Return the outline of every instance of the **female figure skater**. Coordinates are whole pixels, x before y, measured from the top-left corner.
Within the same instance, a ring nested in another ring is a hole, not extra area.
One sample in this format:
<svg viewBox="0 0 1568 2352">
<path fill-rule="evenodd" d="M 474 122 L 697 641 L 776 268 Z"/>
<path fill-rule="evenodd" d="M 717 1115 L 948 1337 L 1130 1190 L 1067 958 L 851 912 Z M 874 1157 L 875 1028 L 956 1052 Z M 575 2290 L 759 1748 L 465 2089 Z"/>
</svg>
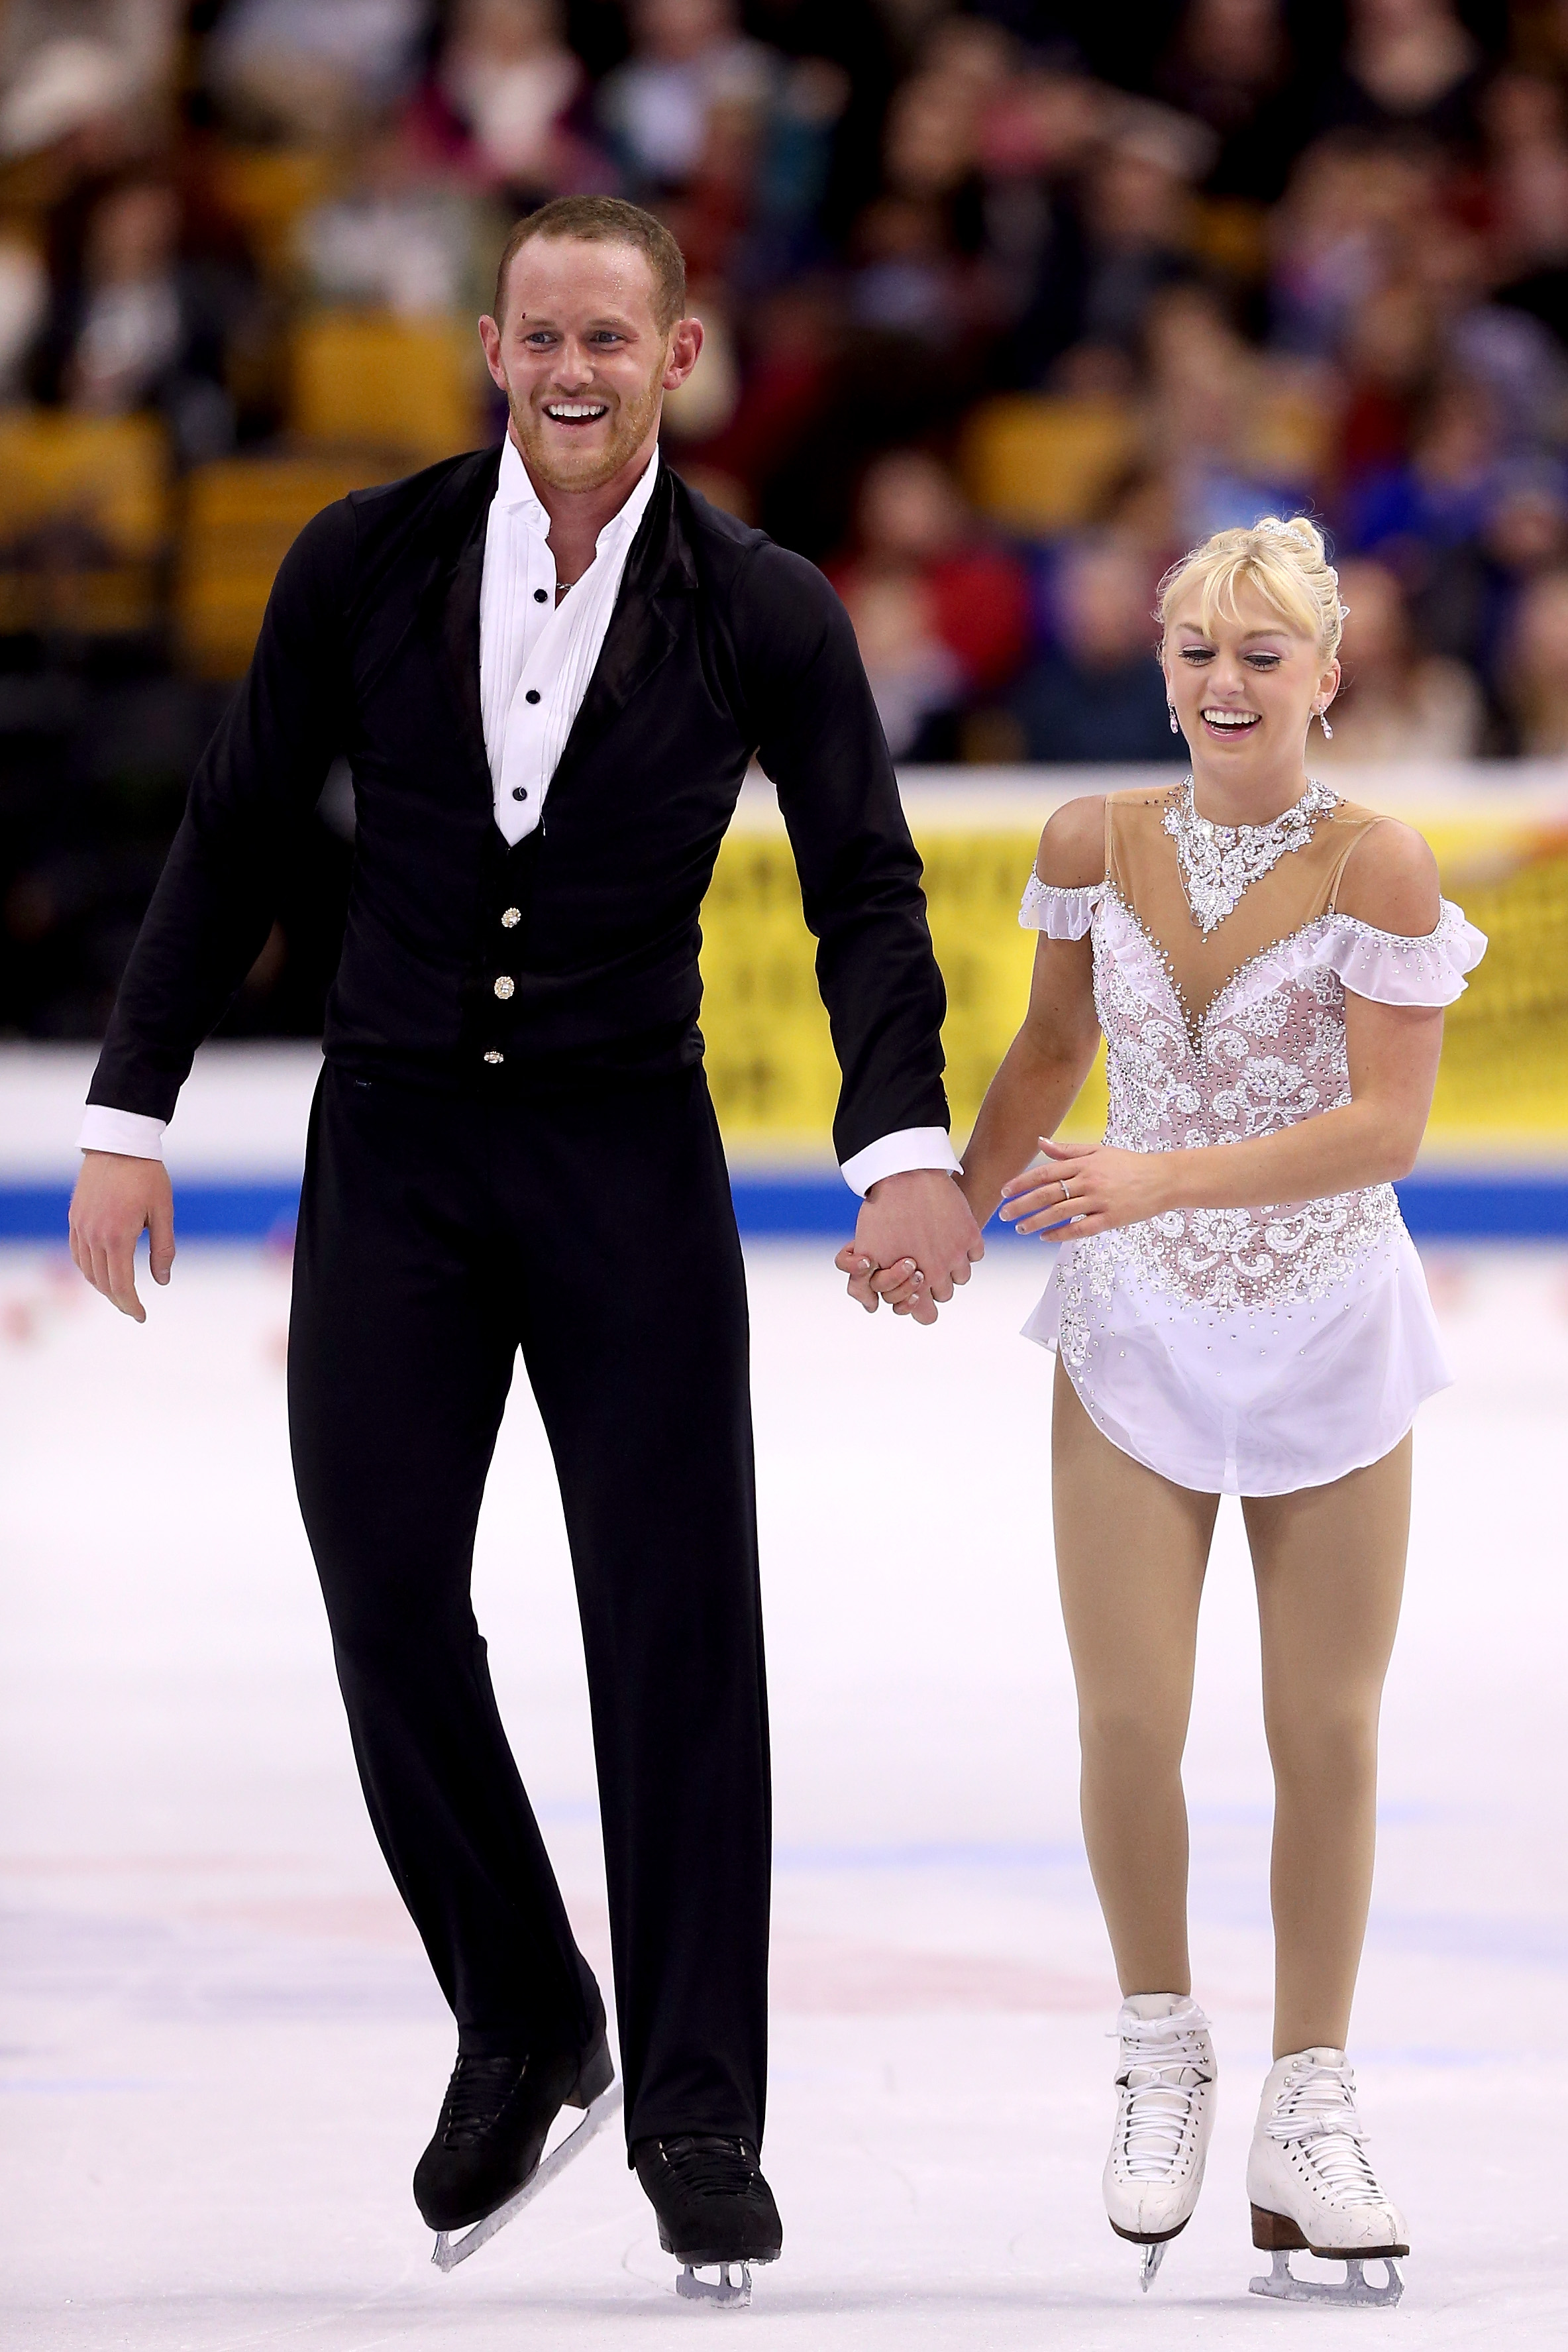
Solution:
<svg viewBox="0 0 1568 2352">
<path fill-rule="evenodd" d="M 1201 1590 L 1220 1493 L 1240 1495 L 1260 1602 L 1266 1727 L 1277 1790 L 1271 1880 L 1277 1951 L 1274 2052 L 1247 2169 L 1255 2244 L 1276 2253 L 1268 2292 L 1390 2301 L 1400 2281 L 1373 2289 L 1360 2264 L 1407 2252 L 1406 2224 L 1368 2159 L 1345 2043 L 1373 1876 L 1377 1717 L 1406 1569 L 1414 1412 L 1449 1379 L 1417 1258 L 1389 1181 L 1411 1169 L 1430 1108 L 1443 1018 L 1485 941 L 1440 895 L 1432 852 L 1411 828 L 1343 800 L 1304 773 L 1305 737 L 1339 685 L 1339 583 L 1311 523 L 1272 520 L 1217 534 L 1166 575 L 1158 606 L 1171 719 L 1192 751 L 1186 782 L 1074 801 L 1047 824 L 1019 919 L 1040 932 L 1029 1014 L 983 1103 L 961 1181 L 982 1224 L 997 1206 L 1024 1232 L 1060 1232 L 1064 1246 L 1029 1335 L 1058 1351 L 1051 1453 L 1056 1554 L 1081 1710 L 1083 1831 L 1123 1987 L 1116 2129 L 1103 2183 L 1112 2228 L 1144 2248 L 1145 2285 L 1196 2206 L 1214 2113 L 1215 2061 L 1206 2018 L 1191 1997 L 1186 1915 L 1187 1832 L 1181 1778 Z M 1088 1073 L 1101 1030 L 1107 1038 L 1111 1113 L 1103 1144 L 1072 1149 L 1049 1139 Z M 1290 2248 L 1346 2259 L 1344 2285 L 1315 2290 L 1290 2277 Z M 907 1311 L 920 1297 L 912 1276 L 886 1294 Z"/>
</svg>

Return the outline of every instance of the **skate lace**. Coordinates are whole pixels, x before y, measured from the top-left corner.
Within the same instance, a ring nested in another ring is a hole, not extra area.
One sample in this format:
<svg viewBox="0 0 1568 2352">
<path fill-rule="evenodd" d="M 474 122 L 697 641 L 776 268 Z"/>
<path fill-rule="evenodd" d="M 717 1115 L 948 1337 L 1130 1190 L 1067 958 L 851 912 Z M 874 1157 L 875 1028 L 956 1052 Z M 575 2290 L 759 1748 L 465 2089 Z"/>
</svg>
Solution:
<svg viewBox="0 0 1568 2352">
<path fill-rule="evenodd" d="M 682 2189 L 696 2197 L 722 2195 L 742 2197 L 748 2194 L 757 2177 L 757 2159 L 743 2140 L 702 2135 L 679 2137 L 660 2142 L 664 2159 Z"/>
<path fill-rule="evenodd" d="M 527 2061 L 512 2057 L 477 2058 L 459 2055 L 450 2081 L 441 2116 L 440 2138 L 447 2149 L 471 2146 L 494 2126 L 509 2102 L 526 2070 Z"/>
<path fill-rule="evenodd" d="M 1115 2081 L 1128 2094 L 1120 2131 L 1124 2168 L 1132 2179 L 1167 2179 L 1181 2154 L 1198 2093 L 1211 2082 L 1205 2035 L 1200 2031 L 1162 2020 L 1129 2021 L 1120 2032 L 1123 2068 Z"/>
<path fill-rule="evenodd" d="M 1289 2073 L 1263 2127 L 1269 2137 L 1300 2148 L 1319 2186 L 1334 2203 L 1348 2206 L 1386 2203 L 1385 2193 L 1364 2150 L 1365 2133 L 1354 2108 L 1354 2074 L 1348 2063 L 1332 2064 L 1312 2061 Z"/>
</svg>

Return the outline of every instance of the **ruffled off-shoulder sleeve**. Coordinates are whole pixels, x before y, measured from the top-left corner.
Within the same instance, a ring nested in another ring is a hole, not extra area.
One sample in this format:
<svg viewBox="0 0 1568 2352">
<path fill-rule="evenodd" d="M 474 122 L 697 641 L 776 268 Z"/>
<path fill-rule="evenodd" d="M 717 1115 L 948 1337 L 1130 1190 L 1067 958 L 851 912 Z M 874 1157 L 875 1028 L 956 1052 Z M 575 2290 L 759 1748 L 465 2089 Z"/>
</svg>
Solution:
<svg viewBox="0 0 1568 2352">
<path fill-rule="evenodd" d="M 1479 962 L 1488 945 L 1484 935 L 1466 919 L 1459 907 L 1443 899 L 1438 923 L 1429 934 L 1413 937 L 1389 933 L 1337 911 L 1325 919 L 1328 927 L 1327 959 L 1347 990 L 1377 1002 L 1398 1005 L 1443 1006 L 1454 1002 L 1467 986 L 1465 975 Z"/>
<path fill-rule="evenodd" d="M 1094 909 L 1105 893 L 1104 881 L 1074 888 L 1048 885 L 1031 872 L 1024 892 L 1019 917 L 1019 926 L 1043 932 L 1050 938 L 1065 940 L 1080 940 L 1088 932 Z"/>
</svg>

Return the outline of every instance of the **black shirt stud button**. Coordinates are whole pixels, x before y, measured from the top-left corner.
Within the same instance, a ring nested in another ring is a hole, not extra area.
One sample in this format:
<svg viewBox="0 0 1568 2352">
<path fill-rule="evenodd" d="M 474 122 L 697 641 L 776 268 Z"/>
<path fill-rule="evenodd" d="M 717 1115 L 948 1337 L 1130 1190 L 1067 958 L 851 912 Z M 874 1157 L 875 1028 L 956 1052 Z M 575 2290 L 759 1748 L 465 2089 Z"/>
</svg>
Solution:
<svg viewBox="0 0 1568 2352">
<path fill-rule="evenodd" d="M 515 907 L 508 907 L 501 914 L 500 920 L 502 927 L 509 929 L 516 927 L 520 921 L 520 909 Z"/>
<path fill-rule="evenodd" d="M 528 797 L 528 788 L 518 786 L 512 788 L 512 797 L 518 802 L 526 801 Z"/>
<path fill-rule="evenodd" d="M 538 588 L 533 592 L 534 601 L 542 603 L 548 601 L 548 593 L 543 587 Z"/>
<path fill-rule="evenodd" d="M 538 705 L 540 700 L 540 695 L 538 689 L 526 689 L 525 701 L 530 705 Z"/>
<path fill-rule="evenodd" d="M 515 982 L 510 976 L 501 975 L 493 982 L 493 992 L 496 997 L 502 1001 L 509 1000 L 515 992 Z"/>
<path fill-rule="evenodd" d="M 504 1061 L 504 1054 L 497 1049 L 490 1049 L 484 1054 L 483 1059 L 486 1064 L 493 1066 L 501 1065 Z"/>
</svg>

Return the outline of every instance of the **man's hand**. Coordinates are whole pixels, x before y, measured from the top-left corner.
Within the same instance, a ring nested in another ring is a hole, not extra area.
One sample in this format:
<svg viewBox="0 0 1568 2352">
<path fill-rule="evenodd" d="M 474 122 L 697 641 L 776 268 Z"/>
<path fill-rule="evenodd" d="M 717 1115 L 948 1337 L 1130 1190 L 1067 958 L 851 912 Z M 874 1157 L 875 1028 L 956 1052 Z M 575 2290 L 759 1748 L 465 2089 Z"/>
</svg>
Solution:
<svg viewBox="0 0 1568 2352">
<path fill-rule="evenodd" d="M 150 1267 L 154 1281 L 167 1285 L 175 1254 L 171 1182 L 162 1160 L 88 1150 L 74 1192 L 69 1213 L 69 1243 L 72 1258 L 88 1282 L 127 1315 L 141 1323 L 147 1319 L 134 1284 L 134 1251 L 142 1230 L 150 1234 Z"/>
<path fill-rule="evenodd" d="M 848 1293 L 872 1313 L 884 1298 L 899 1312 L 926 1325 L 937 1321 L 937 1304 L 950 1301 L 955 1286 L 968 1282 L 970 1265 L 985 1255 L 980 1231 L 956 1179 L 943 1171 L 921 1170 L 883 1177 L 870 1188 L 860 1211 L 854 1241 L 839 1253 L 834 1264 L 849 1276 Z"/>
</svg>

